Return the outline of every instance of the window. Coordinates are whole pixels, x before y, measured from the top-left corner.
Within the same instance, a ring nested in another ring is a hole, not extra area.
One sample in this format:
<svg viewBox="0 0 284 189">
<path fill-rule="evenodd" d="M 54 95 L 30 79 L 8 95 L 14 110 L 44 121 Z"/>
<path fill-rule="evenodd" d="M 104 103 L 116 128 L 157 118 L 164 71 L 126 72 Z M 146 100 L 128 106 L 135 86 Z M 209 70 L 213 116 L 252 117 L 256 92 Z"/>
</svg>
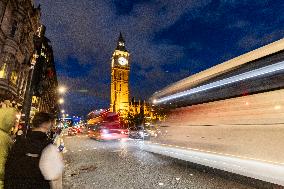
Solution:
<svg viewBox="0 0 284 189">
<path fill-rule="evenodd" d="M 11 73 L 10 81 L 14 84 L 16 85 L 18 76 L 16 70 L 13 70 Z"/>
<path fill-rule="evenodd" d="M 6 78 L 6 75 L 7 65 L 5 62 L 0 69 L 0 78 Z"/>
<path fill-rule="evenodd" d="M 15 37 L 16 32 L 17 30 L 18 24 L 16 20 L 14 20 L 12 24 L 10 35 L 10 37 Z"/>
</svg>

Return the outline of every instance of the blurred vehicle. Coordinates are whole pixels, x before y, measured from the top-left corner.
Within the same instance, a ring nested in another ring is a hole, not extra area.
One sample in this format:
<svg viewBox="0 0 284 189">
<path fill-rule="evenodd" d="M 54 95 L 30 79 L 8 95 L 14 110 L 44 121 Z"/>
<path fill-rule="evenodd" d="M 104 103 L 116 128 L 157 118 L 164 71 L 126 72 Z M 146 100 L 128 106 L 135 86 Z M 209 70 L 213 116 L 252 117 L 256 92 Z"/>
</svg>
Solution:
<svg viewBox="0 0 284 189">
<path fill-rule="evenodd" d="M 129 129 L 129 138 L 136 139 L 150 140 L 151 135 L 150 132 L 143 128 L 145 127 L 141 126 L 137 126 L 139 127 L 134 127 Z"/>
<path fill-rule="evenodd" d="M 77 135 L 78 132 L 77 129 L 76 129 L 72 127 L 71 126 L 68 130 L 68 135 L 71 136 Z"/>
<path fill-rule="evenodd" d="M 161 130 L 156 126 L 152 124 L 150 124 L 144 127 L 147 131 L 148 132 L 149 132 L 151 137 L 157 137 L 161 132 Z"/>
<path fill-rule="evenodd" d="M 88 136 L 91 138 L 98 140 L 112 140 L 124 138 L 128 138 L 128 131 L 127 129 L 123 129 L 123 126 L 121 122 L 120 121 L 119 115 L 115 113 L 111 113 L 109 112 L 102 116 L 102 122 L 99 122 L 95 124 L 89 124 L 88 127 Z"/>
<path fill-rule="evenodd" d="M 76 130 L 77 134 L 82 133 L 83 133 L 84 129 L 84 127 L 80 126 L 75 126 L 77 127 L 72 127 Z"/>
</svg>

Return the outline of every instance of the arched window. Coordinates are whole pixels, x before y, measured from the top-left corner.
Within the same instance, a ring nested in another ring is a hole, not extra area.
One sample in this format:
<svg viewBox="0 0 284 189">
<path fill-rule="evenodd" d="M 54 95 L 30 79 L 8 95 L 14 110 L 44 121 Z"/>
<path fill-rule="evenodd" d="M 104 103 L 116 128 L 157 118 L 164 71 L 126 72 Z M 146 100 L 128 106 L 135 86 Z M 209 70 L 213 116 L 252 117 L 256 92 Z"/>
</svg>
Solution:
<svg viewBox="0 0 284 189">
<path fill-rule="evenodd" d="M 15 59 L 16 58 L 12 57 L 13 66 L 12 64 L 11 69 L 10 75 L 9 77 L 12 84 L 16 85 L 17 83 L 18 77 L 18 73 L 19 69 L 18 68 L 19 64 L 18 63 Z"/>
<path fill-rule="evenodd" d="M 16 20 L 15 19 L 12 23 L 11 32 L 10 33 L 10 37 L 13 37 L 11 38 L 15 37 L 16 32 L 18 27 L 18 24 Z"/>
<path fill-rule="evenodd" d="M 0 78 L 6 78 L 7 74 L 7 65 L 5 62 L 0 68 Z"/>
<path fill-rule="evenodd" d="M 15 86 L 17 83 L 18 75 L 17 70 L 15 67 L 11 72 L 10 80 Z"/>
</svg>

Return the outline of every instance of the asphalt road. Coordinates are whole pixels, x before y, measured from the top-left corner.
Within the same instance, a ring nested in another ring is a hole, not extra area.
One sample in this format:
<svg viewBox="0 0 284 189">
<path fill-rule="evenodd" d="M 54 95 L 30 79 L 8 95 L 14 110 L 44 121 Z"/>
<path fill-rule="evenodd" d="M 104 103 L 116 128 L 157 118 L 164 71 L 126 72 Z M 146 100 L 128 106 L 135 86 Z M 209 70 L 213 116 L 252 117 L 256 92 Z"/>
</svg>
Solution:
<svg viewBox="0 0 284 189">
<path fill-rule="evenodd" d="M 78 136 L 64 136 L 64 142 L 67 150 L 64 154 L 65 166 L 66 164 L 63 180 L 64 188 L 72 188 L 89 189 L 93 188 L 104 189 L 120 189 L 124 188 L 143 189 L 165 188 L 198 189 L 235 189 L 252 188 L 232 180 L 228 180 L 205 170 L 195 169 L 190 165 L 178 160 L 164 156 L 153 154 L 142 150 L 143 141 L 130 141 L 126 140 L 107 142 L 99 142 L 88 138 L 84 135 Z"/>
</svg>

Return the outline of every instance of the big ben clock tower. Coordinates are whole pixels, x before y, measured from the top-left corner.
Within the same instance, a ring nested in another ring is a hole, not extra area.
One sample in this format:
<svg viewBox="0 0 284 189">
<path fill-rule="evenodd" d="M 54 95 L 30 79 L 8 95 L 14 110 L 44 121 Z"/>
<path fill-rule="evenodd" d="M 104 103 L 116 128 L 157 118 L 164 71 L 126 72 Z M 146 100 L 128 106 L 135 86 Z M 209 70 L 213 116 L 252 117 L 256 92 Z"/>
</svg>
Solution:
<svg viewBox="0 0 284 189">
<path fill-rule="evenodd" d="M 112 56 L 111 63 L 111 94 L 110 111 L 113 112 L 119 112 L 122 116 L 126 116 L 127 113 L 129 109 L 129 73 L 130 69 L 129 58 L 129 54 L 126 49 L 125 46 L 125 42 L 123 38 L 121 33 L 120 33 L 116 48 Z"/>
</svg>

